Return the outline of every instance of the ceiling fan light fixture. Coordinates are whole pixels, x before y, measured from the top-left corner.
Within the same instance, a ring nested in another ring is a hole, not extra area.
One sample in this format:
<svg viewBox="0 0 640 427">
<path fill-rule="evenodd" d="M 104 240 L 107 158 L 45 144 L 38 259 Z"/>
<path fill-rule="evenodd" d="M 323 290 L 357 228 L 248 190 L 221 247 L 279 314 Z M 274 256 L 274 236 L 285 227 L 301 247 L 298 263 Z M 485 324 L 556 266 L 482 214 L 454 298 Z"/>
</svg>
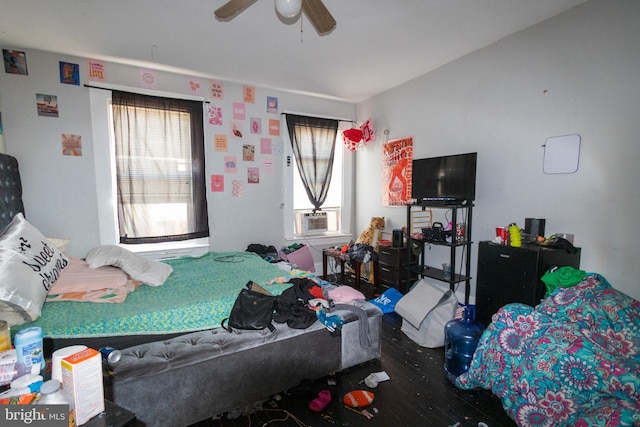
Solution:
<svg viewBox="0 0 640 427">
<path fill-rule="evenodd" d="M 278 14 L 284 18 L 292 18 L 296 16 L 301 12 L 302 6 L 302 0 L 275 0 L 275 8 Z"/>
</svg>

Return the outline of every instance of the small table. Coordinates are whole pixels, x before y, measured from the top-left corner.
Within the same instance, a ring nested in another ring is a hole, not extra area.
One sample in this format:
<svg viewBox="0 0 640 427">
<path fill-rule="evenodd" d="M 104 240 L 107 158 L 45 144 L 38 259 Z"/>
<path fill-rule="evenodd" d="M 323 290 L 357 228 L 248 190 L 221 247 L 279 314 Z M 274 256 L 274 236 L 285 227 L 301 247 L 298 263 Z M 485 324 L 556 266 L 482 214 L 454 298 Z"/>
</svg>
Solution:
<svg viewBox="0 0 640 427">
<path fill-rule="evenodd" d="M 329 249 L 323 249 L 322 256 L 323 278 L 326 279 L 327 275 L 328 258 L 331 257 L 340 263 L 340 279 L 341 283 L 344 283 L 345 262 L 349 261 L 353 264 L 355 272 L 355 288 L 359 290 L 361 283 L 361 267 L 363 263 L 350 259 L 343 254 L 337 249 L 327 248 Z M 374 289 L 377 289 L 378 281 L 378 261 L 372 261 L 373 265 L 373 281 Z"/>
</svg>

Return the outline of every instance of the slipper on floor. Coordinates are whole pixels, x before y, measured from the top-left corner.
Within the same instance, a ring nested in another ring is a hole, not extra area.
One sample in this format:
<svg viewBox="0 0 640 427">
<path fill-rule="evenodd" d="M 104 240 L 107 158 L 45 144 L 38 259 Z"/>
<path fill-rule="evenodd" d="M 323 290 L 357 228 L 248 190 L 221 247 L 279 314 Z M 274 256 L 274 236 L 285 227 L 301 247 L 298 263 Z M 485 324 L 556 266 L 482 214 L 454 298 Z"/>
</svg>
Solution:
<svg viewBox="0 0 640 427">
<path fill-rule="evenodd" d="M 315 412 L 319 412 L 323 410 L 330 402 L 332 398 L 329 390 L 323 390 L 319 392 L 318 397 L 312 400 L 309 405 L 310 409 Z"/>
</svg>

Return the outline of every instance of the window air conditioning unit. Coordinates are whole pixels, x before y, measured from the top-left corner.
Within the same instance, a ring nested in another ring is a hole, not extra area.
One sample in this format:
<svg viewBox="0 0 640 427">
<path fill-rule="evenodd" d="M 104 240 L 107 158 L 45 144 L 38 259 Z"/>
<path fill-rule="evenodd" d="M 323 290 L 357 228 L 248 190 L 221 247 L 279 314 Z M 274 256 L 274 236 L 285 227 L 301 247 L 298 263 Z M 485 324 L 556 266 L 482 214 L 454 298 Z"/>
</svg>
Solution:
<svg viewBox="0 0 640 427">
<path fill-rule="evenodd" d="M 328 220 L 326 212 L 320 212 L 312 213 L 308 212 L 303 214 L 302 229 L 304 235 L 320 233 L 328 232 Z"/>
</svg>

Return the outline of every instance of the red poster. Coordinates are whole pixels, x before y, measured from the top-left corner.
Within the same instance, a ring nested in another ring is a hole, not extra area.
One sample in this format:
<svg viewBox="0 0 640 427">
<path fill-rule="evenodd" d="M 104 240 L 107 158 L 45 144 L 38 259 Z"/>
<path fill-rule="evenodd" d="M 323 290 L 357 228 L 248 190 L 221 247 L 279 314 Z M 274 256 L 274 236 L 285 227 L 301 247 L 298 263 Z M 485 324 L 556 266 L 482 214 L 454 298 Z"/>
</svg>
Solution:
<svg viewBox="0 0 640 427">
<path fill-rule="evenodd" d="M 382 155 L 382 206 L 403 206 L 411 201 L 411 174 L 413 154 L 413 141 L 412 137 L 408 137 L 389 141 L 383 144 Z"/>
</svg>

